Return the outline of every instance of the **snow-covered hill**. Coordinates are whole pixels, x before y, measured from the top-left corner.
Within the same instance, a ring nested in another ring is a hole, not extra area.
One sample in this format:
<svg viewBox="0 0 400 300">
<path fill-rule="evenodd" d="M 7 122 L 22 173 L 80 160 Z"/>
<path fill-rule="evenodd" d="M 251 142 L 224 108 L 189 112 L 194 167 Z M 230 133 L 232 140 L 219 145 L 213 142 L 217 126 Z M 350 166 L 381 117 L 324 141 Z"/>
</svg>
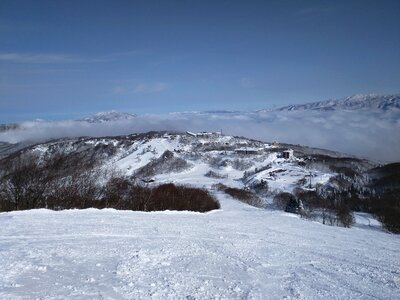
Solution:
<svg viewBox="0 0 400 300">
<path fill-rule="evenodd" d="M 0 213 L 0 299 L 398 299 L 400 287 L 400 236 L 362 228 L 347 229 L 327 226 L 307 221 L 283 212 L 262 210 L 250 207 L 217 193 L 223 209 L 204 214 L 184 212 L 164 212 L 146 213 L 109 210 L 74 210 L 57 212 L 45 210 L 40 210 Z"/>
<path fill-rule="evenodd" d="M 295 105 L 291 105 L 287 106 L 277 109 L 279 111 L 293 111 L 316 110 L 330 111 L 331 110 L 380 110 L 384 111 L 391 110 L 400 110 L 400 94 L 390 95 L 373 95 L 375 94 L 365 95 L 360 94 L 340 99 L 331 100 Z"/>
<path fill-rule="evenodd" d="M 334 168 L 344 164 L 357 171 L 363 172 L 374 166 L 370 161 L 353 158 L 347 158 L 341 163 L 341 154 L 323 150 L 304 147 L 294 146 L 294 155 L 287 159 L 283 158 L 283 151 L 290 149 L 290 145 L 284 144 L 271 144 L 244 138 L 222 135 L 218 133 L 182 133 L 150 132 L 152 133 L 106 138 L 85 138 L 61 140 L 40 144 L 26 150 L 46 158 L 62 153 L 66 159 L 80 157 L 81 163 L 94 161 L 104 169 L 115 170 L 126 176 L 154 180 L 158 183 L 165 182 L 211 187 L 213 184 L 222 183 L 226 185 L 241 188 L 254 186 L 263 181 L 267 182 L 271 196 L 282 191 L 290 192 L 297 187 L 306 188 L 309 183 L 311 173 L 312 184 L 328 184 L 330 178 L 338 174 Z M 332 155 L 337 158 L 329 159 Z"/>
</svg>

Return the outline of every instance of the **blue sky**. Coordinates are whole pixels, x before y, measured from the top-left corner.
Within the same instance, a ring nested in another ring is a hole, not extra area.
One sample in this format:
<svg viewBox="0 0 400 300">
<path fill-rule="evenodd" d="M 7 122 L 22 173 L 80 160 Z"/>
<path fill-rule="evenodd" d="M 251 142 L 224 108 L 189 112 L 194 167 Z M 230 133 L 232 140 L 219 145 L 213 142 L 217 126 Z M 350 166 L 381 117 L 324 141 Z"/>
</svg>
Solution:
<svg viewBox="0 0 400 300">
<path fill-rule="evenodd" d="M 400 1 L 150 1 L 33 1 L 1 0 L 0 5 L 0 123 L 42 118 L 47 119 L 63 119 L 79 117 L 99 111 L 116 110 L 138 113 L 160 113 L 176 111 L 211 110 L 252 110 L 347 96 L 358 93 L 372 93 L 387 94 L 400 92 Z"/>
</svg>

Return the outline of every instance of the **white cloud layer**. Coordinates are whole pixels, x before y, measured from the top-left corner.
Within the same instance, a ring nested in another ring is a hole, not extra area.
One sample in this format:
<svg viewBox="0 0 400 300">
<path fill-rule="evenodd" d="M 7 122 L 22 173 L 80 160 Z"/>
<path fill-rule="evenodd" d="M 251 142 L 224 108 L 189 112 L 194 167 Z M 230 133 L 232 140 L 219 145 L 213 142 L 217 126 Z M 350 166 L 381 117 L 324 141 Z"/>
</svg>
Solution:
<svg viewBox="0 0 400 300">
<path fill-rule="evenodd" d="M 400 161 L 400 112 L 396 111 L 381 112 L 359 111 L 312 111 L 280 112 L 275 111 L 260 113 L 178 113 L 159 115 L 145 115 L 129 120 L 95 124 L 73 121 L 49 122 L 29 122 L 23 123 L 22 129 L 0 133 L 0 140 L 14 143 L 26 140 L 45 140 L 51 138 L 82 136 L 104 136 L 128 134 L 153 130 L 182 131 L 218 131 L 222 129 L 225 134 L 239 135 L 266 141 L 277 141 L 323 148 L 369 158 L 379 161 Z"/>
</svg>

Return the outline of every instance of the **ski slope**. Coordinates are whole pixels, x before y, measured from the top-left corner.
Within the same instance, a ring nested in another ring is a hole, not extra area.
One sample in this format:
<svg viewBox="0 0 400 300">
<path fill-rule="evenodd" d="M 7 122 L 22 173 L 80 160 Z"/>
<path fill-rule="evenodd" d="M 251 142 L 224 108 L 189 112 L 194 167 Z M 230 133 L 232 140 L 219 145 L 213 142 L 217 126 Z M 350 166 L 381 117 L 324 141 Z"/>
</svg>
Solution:
<svg viewBox="0 0 400 300">
<path fill-rule="evenodd" d="M 375 230 L 370 230 L 367 226 L 348 229 L 323 225 L 319 223 L 303 220 L 294 215 L 250 207 L 221 194 L 217 194 L 223 209 L 204 214 L 187 212 L 156 212 L 150 213 L 96 209 L 59 211 L 39 210 L 0 213 L 0 299 L 400 299 L 400 237 Z"/>
</svg>

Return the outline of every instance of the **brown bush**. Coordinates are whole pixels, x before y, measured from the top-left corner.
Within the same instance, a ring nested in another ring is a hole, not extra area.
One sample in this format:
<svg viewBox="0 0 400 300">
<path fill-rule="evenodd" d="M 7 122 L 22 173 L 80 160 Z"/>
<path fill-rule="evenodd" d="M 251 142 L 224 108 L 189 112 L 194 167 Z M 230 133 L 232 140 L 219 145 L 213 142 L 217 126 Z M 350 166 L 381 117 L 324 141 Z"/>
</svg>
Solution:
<svg viewBox="0 0 400 300">
<path fill-rule="evenodd" d="M 147 210 L 184 210 L 204 212 L 220 208 L 219 202 L 212 197 L 206 190 L 202 189 L 180 186 L 176 186 L 173 184 L 163 184 L 153 189 Z"/>
<path fill-rule="evenodd" d="M 291 193 L 283 192 L 281 192 L 274 196 L 273 201 L 277 208 L 284 210 L 293 196 Z"/>
<path fill-rule="evenodd" d="M 229 187 L 222 185 L 221 184 L 220 189 L 222 191 L 234 198 L 252 206 L 259 207 L 259 208 L 263 207 L 263 204 L 262 199 L 252 192 L 248 190 L 236 188 Z"/>
</svg>

